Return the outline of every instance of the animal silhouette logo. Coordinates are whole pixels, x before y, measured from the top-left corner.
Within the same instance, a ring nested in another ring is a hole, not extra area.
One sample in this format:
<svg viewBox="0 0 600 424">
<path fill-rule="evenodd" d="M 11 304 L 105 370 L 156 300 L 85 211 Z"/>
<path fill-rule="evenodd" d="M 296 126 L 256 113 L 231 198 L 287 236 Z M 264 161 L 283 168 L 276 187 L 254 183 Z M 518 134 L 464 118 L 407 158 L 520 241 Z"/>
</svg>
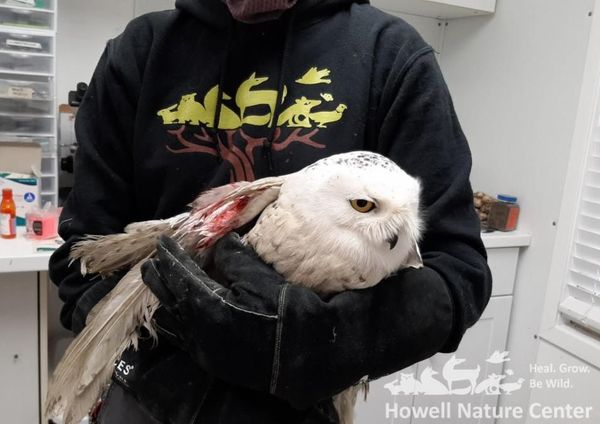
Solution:
<svg viewBox="0 0 600 424">
<path fill-rule="evenodd" d="M 500 389 L 505 393 L 509 395 L 513 392 L 519 390 L 522 386 L 524 382 L 524 378 L 520 378 L 516 381 L 518 382 L 511 383 L 507 383 L 500 385 Z"/>
<path fill-rule="evenodd" d="M 278 94 L 277 90 L 263 89 L 255 89 L 270 79 L 267 77 L 257 77 L 255 72 L 250 77 L 241 83 L 236 93 L 235 100 L 240 110 L 240 118 L 244 121 L 246 114 L 246 110 L 251 107 L 260 106 L 267 106 L 271 112 L 262 116 L 256 116 L 247 122 L 256 125 L 265 125 L 272 126 Z M 281 101 L 283 102 L 286 96 L 287 89 L 284 86 L 284 92 Z"/>
<path fill-rule="evenodd" d="M 420 378 L 421 388 L 421 392 L 431 395 L 444 395 L 449 394 L 449 388 L 441 382 L 437 380 L 434 376 L 440 373 L 433 370 L 432 367 L 426 367 L 421 374 Z"/>
<path fill-rule="evenodd" d="M 500 352 L 499 350 L 495 350 L 490 357 L 486 359 L 486 363 L 487 362 L 494 364 L 499 364 L 501 363 L 510 361 L 510 359 L 508 356 L 509 352 L 507 351 Z"/>
<path fill-rule="evenodd" d="M 480 373 L 480 368 L 479 364 L 475 369 L 461 369 L 456 367 L 466 361 L 466 359 L 458 359 L 454 354 L 446 363 L 443 368 L 443 376 L 448 383 L 449 391 L 456 394 L 463 394 L 472 393 Z M 458 382 L 463 382 L 465 381 L 470 382 L 467 387 L 460 389 L 453 389 L 453 385 Z"/>
<path fill-rule="evenodd" d="M 338 121 L 341 119 L 347 107 L 345 104 L 339 104 L 335 110 L 329 111 L 320 111 L 312 113 L 309 116 L 310 119 L 317 123 L 319 128 L 326 128 L 326 124 Z"/>
<path fill-rule="evenodd" d="M 253 181 L 255 177 L 256 152 L 267 146 L 274 152 L 280 152 L 294 145 L 302 145 L 317 149 L 325 149 L 326 145 L 317 139 L 321 130 L 337 124 L 343 119 L 349 107 L 344 103 L 335 102 L 334 85 L 322 91 L 320 85 L 329 85 L 333 83 L 331 70 L 313 66 L 296 79 L 287 82 L 293 90 L 288 90 L 288 85 L 283 84 L 281 90 L 276 79 L 253 72 L 238 85 L 232 98 L 233 90 L 215 84 L 203 95 L 201 91 L 193 92 L 186 91 L 177 101 L 171 100 L 164 103 L 169 105 L 156 112 L 170 137 L 165 143 L 166 150 L 172 154 L 201 154 L 219 158 L 230 165 L 230 181 Z M 255 131 L 257 127 L 273 128 L 266 132 Z"/>
<path fill-rule="evenodd" d="M 496 395 L 500 394 L 500 381 L 506 377 L 506 375 L 498 375 L 493 373 L 488 376 L 488 378 L 479 383 L 474 389 L 474 393 L 478 394 L 484 392 L 490 395 Z"/>
<path fill-rule="evenodd" d="M 297 83 L 302 84 L 308 85 L 321 84 L 331 84 L 332 80 L 328 78 L 331 72 L 329 69 L 320 69 L 320 70 L 316 67 L 311 67 L 302 77 L 296 80 Z"/>
<path fill-rule="evenodd" d="M 214 127 L 214 123 L 219 87 L 217 84 L 207 92 L 202 103 L 196 100 L 196 93 L 192 93 L 183 95 L 178 103 L 161 110 L 156 114 L 163 118 L 163 124 L 184 124 L 197 125 L 204 124 L 210 128 Z M 219 128 L 224 129 L 233 129 L 241 127 L 242 121 L 235 112 L 225 105 L 222 104 Z M 232 98 L 224 92 L 221 99 L 228 100 Z"/>
<path fill-rule="evenodd" d="M 391 382 L 384 385 L 384 387 L 390 391 L 393 395 L 397 395 L 401 393 L 405 395 L 418 394 L 421 390 L 421 382 L 414 378 L 414 373 L 407 374 L 401 373 L 401 379 L 399 383 L 397 378 Z"/>
<path fill-rule="evenodd" d="M 341 120 L 349 106 L 341 102 L 334 108 L 325 106 L 324 102 L 328 104 L 334 101 L 334 95 L 328 91 L 319 93 L 320 99 L 314 99 L 304 96 L 286 102 L 288 95 L 288 86 L 284 85 L 281 93 L 274 89 L 271 79 L 266 76 L 259 76 L 254 71 L 248 78 L 241 82 L 236 91 L 234 98 L 222 91 L 220 103 L 218 99 L 220 88 L 216 85 L 209 89 L 201 100 L 198 92 L 183 94 L 178 102 L 161 109 L 157 113 L 164 125 L 180 124 L 210 128 L 214 128 L 217 104 L 221 104 L 219 123 L 215 126 L 220 130 L 237 130 L 246 125 L 255 126 L 299 128 L 324 128 Z M 305 85 L 332 84 L 330 69 L 311 67 L 303 76 L 295 81 L 301 89 Z M 277 117 L 277 122 L 274 123 L 278 98 L 283 111 Z"/>
<path fill-rule="evenodd" d="M 298 127 L 311 128 L 311 124 L 310 119 L 311 111 L 314 107 L 318 106 L 323 102 L 320 100 L 311 100 L 303 96 L 301 99 L 295 100 L 295 104 L 290 106 L 286 110 L 282 112 L 278 119 L 278 127 L 286 124 L 290 127 Z"/>
<path fill-rule="evenodd" d="M 442 366 L 441 374 L 430 366 L 425 367 L 420 373 L 419 378 L 415 378 L 415 373 L 400 373 L 400 382 L 397 378 L 383 385 L 393 396 L 404 395 L 469 395 L 473 394 L 496 395 L 503 393 L 509 395 L 521 389 L 526 379 L 520 378 L 515 381 L 505 382 L 506 378 L 513 375 L 513 371 L 508 369 L 505 374 L 499 374 L 491 373 L 482 380 L 478 381 L 481 375 L 481 366 L 465 367 L 466 359 L 460 358 L 453 355 Z M 494 351 L 485 361 L 492 364 L 499 364 L 510 361 L 507 352 Z"/>
</svg>

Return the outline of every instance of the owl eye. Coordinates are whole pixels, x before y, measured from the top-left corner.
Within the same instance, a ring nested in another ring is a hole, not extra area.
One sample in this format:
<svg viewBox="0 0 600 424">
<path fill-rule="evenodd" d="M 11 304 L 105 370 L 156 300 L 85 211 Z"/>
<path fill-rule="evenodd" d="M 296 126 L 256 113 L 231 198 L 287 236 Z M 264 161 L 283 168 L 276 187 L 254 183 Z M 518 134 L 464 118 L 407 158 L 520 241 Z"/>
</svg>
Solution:
<svg viewBox="0 0 600 424">
<path fill-rule="evenodd" d="M 371 211 L 376 208 L 376 206 L 374 202 L 363 199 L 355 199 L 350 201 L 352 208 L 361 213 L 367 213 Z"/>
</svg>

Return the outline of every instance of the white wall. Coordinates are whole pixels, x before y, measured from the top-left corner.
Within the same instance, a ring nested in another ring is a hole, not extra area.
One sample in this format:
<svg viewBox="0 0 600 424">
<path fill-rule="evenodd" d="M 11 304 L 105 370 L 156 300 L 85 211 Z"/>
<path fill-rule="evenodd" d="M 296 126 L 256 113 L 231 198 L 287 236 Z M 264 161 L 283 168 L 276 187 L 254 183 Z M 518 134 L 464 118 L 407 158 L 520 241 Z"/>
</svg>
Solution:
<svg viewBox="0 0 600 424">
<path fill-rule="evenodd" d="M 68 91 L 74 90 L 77 82 L 89 82 L 97 62 L 104 49 L 107 40 L 116 36 L 122 32 L 128 22 L 134 17 L 150 11 L 172 8 L 175 0 L 58 0 L 57 67 L 57 95 L 59 104 L 67 102 Z"/>
<path fill-rule="evenodd" d="M 533 234 L 533 243 L 522 255 L 518 272 L 508 344 L 512 359 L 511 366 L 517 376 L 527 377 L 530 363 L 535 363 L 538 344 L 534 337 L 539 327 L 556 229 L 553 223 L 557 221 L 580 90 L 591 19 L 587 13 L 592 10 L 593 0 L 562 1 L 558 0 L 498 0 L 497 13 L 490 17 L 476 17 L 450 21 L 446 29 L 441 64 L 454 99 L 458 114 L 472 149 L 474 162 L 472 178 L 474 188 L 493 194 L 507 192 L 519 196 L 522 209 L 520 228 Z M 527 407 L 529 398 L 528 389 L 503 398 L 502 404 Z M 600 392 L 600 380 L 595 380 L 595 392 Z"/>
<path fill-rule="evenodd" d="M 442 48 L 442 39 L 441 37 L 443 33 L 442 28 L 442 22 L 436 19 L 398 13 L 391 13 L 402 18 L 416 29 L 424 39 L 428 43 L 439 53 Z M 370 2 L 375 6 L 377 6 L 378 0 Z"/>
<path fill-rule="evenodd" d="M 568 422 L 576 422 L 580 424 L 600 424 L 600 402 L 599 398 L 600 382 L 600 370 L 541 340 L 536 363 L 540 365 L 546 365 L 553 364 L 555 371 L 547 374 L 534 373 L 533 378 L 545 386 L 539 389 L 532 389 L 531 394 L 530 404 L 539 404 L 550 407 L 563 407 L 568 404 L 572 406 L 593 406 L 589 418 L 581 418 L 575 421 L 562 419 L 547 419 L 542 421 L 546 424 L 562 424 Z M 547 387 L 547 383 L 553 380 L 567 382 L 570 387 L 564 389 Z M 526 423 L 533 424 L 541 420 L 530 417 Z M 577 373 L 572 368 L 566 369 L 560 366 L 576 367 Z"/>
</svg>

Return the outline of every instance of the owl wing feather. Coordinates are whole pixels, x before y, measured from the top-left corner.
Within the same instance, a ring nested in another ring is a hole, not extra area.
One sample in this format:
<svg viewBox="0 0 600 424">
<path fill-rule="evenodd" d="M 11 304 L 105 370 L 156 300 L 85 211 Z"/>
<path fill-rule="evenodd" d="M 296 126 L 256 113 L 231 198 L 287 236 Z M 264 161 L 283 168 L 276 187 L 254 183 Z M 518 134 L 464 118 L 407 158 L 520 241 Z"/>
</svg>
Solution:
<svg viewBox="0 0 600 424">
<path fill-rule="evenodd" d="M 126 227 L 126 233 L 100 237 L 92 236 L 74 247 L 73 255 L 87 265 L 87 269 L 96 272 L 110 273 L 129 264 L 135 264 L 110 292 L 92 309 L 84 329 L 70 345 L 54 373 L 49 389 L 45 407 L 47 415 L 53 417 L 62 415 L 65 424 L 78 423 L 100 397 L 103 389 L 109 383 L 115 361 L 130 345 L 137 349 L 138 329 L 145 326 L 155 338 L 156 334 L 151 318 L 159 305 L 158 300 L 142 282 L 141 267 L 145 260 L 154 255 L 156 237 L 161 234 L 172 234 L 183 246 L 193 250 L 201 256 L 222 236 L 252 221 L 266 206 L 277 198 L 285 177 L 272 177 L 249 183 L 237 183 L 212 190 L 200 196 L 192 205 L 191 211 L 168 220 L 136 223 Z M 96 258 L 107 259 L 102 264 Z M 116 248 L 124 249 L 117 253 Z"/>
</svg>

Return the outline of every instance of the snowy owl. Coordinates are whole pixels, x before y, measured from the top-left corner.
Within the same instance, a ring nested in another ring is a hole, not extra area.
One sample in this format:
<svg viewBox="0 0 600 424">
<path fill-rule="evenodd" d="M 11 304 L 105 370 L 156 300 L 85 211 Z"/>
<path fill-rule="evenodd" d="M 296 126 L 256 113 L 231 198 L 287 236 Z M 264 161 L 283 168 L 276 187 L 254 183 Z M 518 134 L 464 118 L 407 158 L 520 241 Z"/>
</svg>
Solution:
<svg viewBox="0 0 600 424">
<path fill-rule="evenodd" d="M 422 266 L 418 243 L 422 228 L 419 206 L 420 184 L 392 161 L 377 153 L 358 151 L 328 157 L 292 174 L 249 182 L 239 182 L 214 189 L 200 196 L 191 206 L 191 211 L 166 220 L 138 222 L 127 226 L 124 233 L 105 236 L 91 236 L 74 246 L 71 257 L 81 260 L 82 273 L 98 273 L 105 276 L 123 268 L 131 268 L 117 285 L 91 312 L 86 326 L 69 348 L 55 372 L 47 400 L 47 413 L 63 415 L 66 423 L 75 422 L 85 415 L 110 379 L 113 361 L 131 345 L 136 346 L 139 328 L 144 326 L 155 336 L 151 318 L 159 305 L 157 299 L 141 280 L 140 265 L 154 254 L 157 237 L 162 234 L 169 235 L 200 260 L 217 240 L 226 234 L 249 223 L 258 217 L 257 222 L 244 238 L 264 261 L 270 264 L 290 282 L 323 293 L 370 287 L 402 268 Z M 344 423 L 352 422 L 347 403 L 353 404 L 354 391 L 349 396 L 336 398 L 336 405 Z"/>
</svg>

